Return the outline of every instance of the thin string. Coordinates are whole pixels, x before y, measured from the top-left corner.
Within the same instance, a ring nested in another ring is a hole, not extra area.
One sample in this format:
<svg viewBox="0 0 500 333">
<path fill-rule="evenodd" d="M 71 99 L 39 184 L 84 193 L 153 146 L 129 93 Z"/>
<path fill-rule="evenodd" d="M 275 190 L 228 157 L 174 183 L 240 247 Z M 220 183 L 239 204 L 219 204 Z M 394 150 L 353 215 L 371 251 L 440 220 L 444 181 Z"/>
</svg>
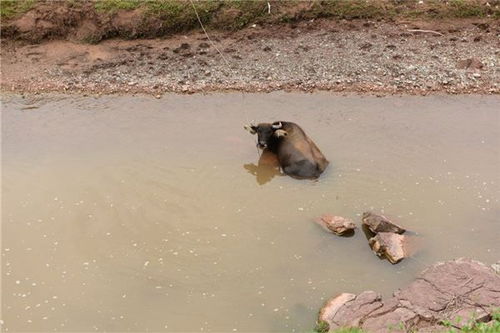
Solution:
<svg viewBox="0 0 500 333">
<path fill-rule="evenodd" d="M 192 6 L 198 21 L 205 35 L 209 41 L 216 50 L 220 55 L 224 61 L 229 70 L 230 71 L 231 71 L 231 67 L 229 62 L 223 54 L 216 45 L 214 41 L 211 39 L 206 30 L 195 6 L 193 0 L 189 0 Z M 247 124 L 250 124 L 250 122 L 246 111 L 243 107 L 243 111 Z M 239 75 L 239 77 L 240 81 L 243 81 L 241 75 Z"/>
<path fill-rule="evenodd" d="M 224 61 L 229 68 L 230 68 L 230 64 L 229 63 L 223 54 L 217 47 L 216 45 L 209 36 L 203 24 L 195 6 L 192 0 L 190 0 L 190 2 L 193 8 L 198 21 L 201 27 L 207 38 L 213 46 L 221 56 Z"/>
</svg>

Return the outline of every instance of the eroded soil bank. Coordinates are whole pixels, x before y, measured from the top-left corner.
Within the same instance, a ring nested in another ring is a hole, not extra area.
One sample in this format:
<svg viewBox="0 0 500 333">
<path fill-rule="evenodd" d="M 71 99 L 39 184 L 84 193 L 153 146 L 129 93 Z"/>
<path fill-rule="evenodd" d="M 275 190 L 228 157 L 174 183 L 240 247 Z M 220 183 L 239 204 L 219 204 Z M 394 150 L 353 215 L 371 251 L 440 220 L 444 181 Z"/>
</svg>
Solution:
<svg viewBox="0 0 500 333">
<path fill-rule="evenodd" d="M 3 40 L 2 50 L 1 87 L 3 91 L 37 92 L 128 93 L 145 93 L 157 95 L 167 92 L 196 92 L 219 91 L 326 90 L 338 92 L 356 92 L 382 94 L 406 93 L 423 94 L 439 92 L 496 94 L 500 92 L 499 53 L 500 23 L 488 17 L 445 21 L 404 21 L 388 22 L 365 20 L 317 20 L 277 25 L 250 25 L 243 30 L 228 32 L 208 30 L 212 43 L 201 30 L 159 39 L 109 40 L 94 44 L 61 40 L 45 41 L 39 44 L 8 40 Z"/>
</svg>

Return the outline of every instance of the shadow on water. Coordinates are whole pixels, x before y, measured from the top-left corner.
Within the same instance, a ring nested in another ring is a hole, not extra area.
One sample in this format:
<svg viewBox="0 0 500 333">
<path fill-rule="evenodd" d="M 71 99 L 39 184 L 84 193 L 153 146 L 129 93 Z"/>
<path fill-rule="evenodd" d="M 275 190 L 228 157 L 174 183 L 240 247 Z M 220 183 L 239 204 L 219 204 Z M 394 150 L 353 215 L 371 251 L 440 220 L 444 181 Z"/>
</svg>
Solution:
<svg viewBox="0 0 500 333">
<path fill-rule="evenodd" d="M 361 228 L 363 232 L 364 233 L 367 240 L 369 240 L 376 235 L 374 234 L 376 233 L 374 233 L 370 230 L 369 229 L 366 225 L 362 224 Z"/>
<path fill-rule="evenodd" d="M 352 230 L 348 231 L 341 235 L 337 235 L 340 237 L 346 238 L 350 238 L 354 236 L 355 234 L 355 230 Z"/>
<path fill-rule="evenodd" d="M 282 176 L 280 169 L 279 162 L 276 155 L 267 149 L 262 152 L 257 165 L 251 163 L 243 165 L 247 172 L 255 176 L 257 181 L 259 185 L 263 185 L 267 183 L 272 180 L 276 176 Z"/>
</svg>

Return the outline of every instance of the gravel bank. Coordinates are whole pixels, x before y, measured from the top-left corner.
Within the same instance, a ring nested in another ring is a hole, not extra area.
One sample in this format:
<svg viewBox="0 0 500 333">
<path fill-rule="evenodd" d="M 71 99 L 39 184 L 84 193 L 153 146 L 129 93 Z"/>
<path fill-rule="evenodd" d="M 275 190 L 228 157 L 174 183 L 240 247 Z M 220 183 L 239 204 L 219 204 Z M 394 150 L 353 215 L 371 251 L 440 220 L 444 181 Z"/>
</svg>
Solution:
<svg viewBox="0 0 500 333">
<path fill-rule="evenodd" d="M 319 20 L 279 26 L 254 26 L 233 33 L 209 31 L 213 44 L 201 31 L 162 39 L 128 40 L 108 40 L 95 45 L 60 41 L 50 41 L 39 44 L 25 44 L 3 41 L 1 90 L 33 93 L 53 91 L 92 93 L 145 93 L 159 95 L 165 92 L 177 92 L 188 93 L 231 90 L 250 91 L 295 90 L 327 90 L 337 92 L 346 92 L 383 94 L 474 93 L 496 94 L 500 93 L 500 25 L 498 21 L 487 19 L 455 20 L 445 22 L 377 22 L 365 20 L 353 21 Z M 222 51 L 223 57 L 217 52 L 216 47 Z"/>
</svg>

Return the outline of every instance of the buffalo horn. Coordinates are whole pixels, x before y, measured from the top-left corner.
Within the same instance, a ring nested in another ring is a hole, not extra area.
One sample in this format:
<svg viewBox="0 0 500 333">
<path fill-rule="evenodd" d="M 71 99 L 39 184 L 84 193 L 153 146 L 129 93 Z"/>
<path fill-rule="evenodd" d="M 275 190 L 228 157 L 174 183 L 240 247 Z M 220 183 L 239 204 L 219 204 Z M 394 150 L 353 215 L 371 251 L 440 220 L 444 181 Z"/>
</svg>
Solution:
<svg viewBox="0 0 500 333">
<path fill-rule="evenodd" d="M 282 128 L 282 123 L 280 122 L 276 122 L 278 123 L 274 123 L 272 126 L 273 129 L 278 129 Z"/>
<path fill-rule="evenodd" d="M 251 133 L 252 134 L 256 134 L 256 131 L 254 130 L 255 126 L 252 124 L 246 124 L 245 126 L 244 124 L 244 129 Z"/>
<path fill-rule="evenodd" d="M 280 138 L 278 137 L 284 137 L 288 135 L 288 133 L 284 130 L 277 130 L 273 133 L 277 136 L 276 137 Z"/>
</svg>

